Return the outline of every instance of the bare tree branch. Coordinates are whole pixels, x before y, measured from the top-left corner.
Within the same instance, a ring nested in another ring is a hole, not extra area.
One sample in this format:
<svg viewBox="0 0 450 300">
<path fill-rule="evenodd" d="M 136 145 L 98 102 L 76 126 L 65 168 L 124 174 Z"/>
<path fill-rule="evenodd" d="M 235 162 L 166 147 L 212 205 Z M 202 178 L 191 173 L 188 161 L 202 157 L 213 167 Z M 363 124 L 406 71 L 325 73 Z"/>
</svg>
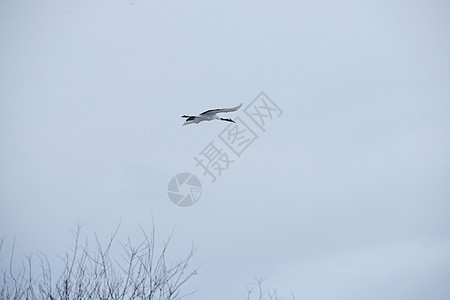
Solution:
<svg viewBox="0 0 450 300">
<path fill-rule="evenodd" d="M 135 246 L 129 237 L 126 244 L 119 243 L 122 250 L 122 260 L 120 261 L 110 255 L 113 246 L 120 226 L 119 224 L 105 245 L 101 243 L 98 235 L 94 233 L 95 246 L 93 251 L 89 250 L 87 237 L 84 244 L 80 243 L 81 235 L 81 225 L 78 224 L 72 232 L 74 243 L 70 250 L 62 258 L 64 268 L 57 281 L 53 284 L 51 267 L 47 256 L 38 251 L 36 255 L 40 264 L 40 271 L 38 276 L 34 276 L 34 268 L 32 268 L 33 254 L 22 257 L 22 265 L 15 272 L 13 267 L 15 243 L 13 243 L 10 259 L 8 272 L 2 268 L 0 269 L 3 277 L 0 283 L 0 299 L 65 299 L 121 299 L 176 300 L 192 294 L 193 292 L 182 293 L 182 289 L 193 276 L 197 274 L 197 269 L 191 270 L 189 265 L 195 253 L 193 246 L 186 257 L 170 265 L 166 259 L 169 244 L 173 236 L 173 231 L 157 254 L 155 244 L 155 232 L 154 228 L 149 236 L 141 226 L 142 241 Z M 4 240 L 0 238 L 0 253 L 3 246 Z"/>
<path fill-rule="evenodd" d="M 265 288 L 263 283 L 267 279 L 259 278 L 255 278 L 253 283 L 250 284 L 254 287 L 250 287 L 249 285 L 246 285 L 246 294 L 244 295 L 244 299 L 249 300 L 277 300 L 281 299 L 278 295 L 277 290 L 273 288 Z M 295 300 L 294 294 L 293 294 L 292 290 L 290 291 L 292 299 Z"/>
</svg>

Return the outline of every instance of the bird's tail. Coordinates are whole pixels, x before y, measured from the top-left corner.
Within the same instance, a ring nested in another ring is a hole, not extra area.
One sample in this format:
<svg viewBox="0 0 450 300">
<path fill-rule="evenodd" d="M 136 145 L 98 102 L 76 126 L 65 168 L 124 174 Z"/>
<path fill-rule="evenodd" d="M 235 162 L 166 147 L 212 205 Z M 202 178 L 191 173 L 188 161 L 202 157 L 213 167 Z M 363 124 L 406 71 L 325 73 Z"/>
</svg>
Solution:
<svg viewBox="0 0 450 300">
<path fill-rule="evenodd" d="M 191 116 L 183 115 L 182 118 L 189 118 Z"/>
</svg>

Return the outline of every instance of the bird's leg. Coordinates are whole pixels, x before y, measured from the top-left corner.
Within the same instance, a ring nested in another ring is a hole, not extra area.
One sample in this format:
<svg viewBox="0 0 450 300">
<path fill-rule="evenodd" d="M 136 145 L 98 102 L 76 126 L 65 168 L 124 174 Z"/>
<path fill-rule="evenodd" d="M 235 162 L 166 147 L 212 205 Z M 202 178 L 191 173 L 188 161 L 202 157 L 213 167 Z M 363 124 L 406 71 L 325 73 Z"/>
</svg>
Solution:
<svg viewBox="0 0 450 300">
<path fill-rule="evenodd" d="M 230 118 L 229 119 L 223 118 L 219 118 L 223 121 L 226 121 L 236 123 L 235 121 Z"/>
</svg>

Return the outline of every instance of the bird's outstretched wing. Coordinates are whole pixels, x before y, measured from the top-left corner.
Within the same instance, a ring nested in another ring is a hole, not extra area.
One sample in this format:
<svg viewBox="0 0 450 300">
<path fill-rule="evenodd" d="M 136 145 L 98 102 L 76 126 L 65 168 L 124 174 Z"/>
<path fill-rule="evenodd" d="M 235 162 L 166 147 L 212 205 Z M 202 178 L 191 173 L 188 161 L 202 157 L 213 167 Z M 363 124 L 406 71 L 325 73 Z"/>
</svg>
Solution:
<svg viewBox="0 0 450 300">
<path fill-rule="evenodd" d="M 236 111 L 242 106 L 242 102 L 240 105 L 232 108 L 228 108 L 216 109 L 208 110 L 199 114 L 202 115 L 210 114 L 212 115 L 218 113 L 224 113 Z"/>
</svg>

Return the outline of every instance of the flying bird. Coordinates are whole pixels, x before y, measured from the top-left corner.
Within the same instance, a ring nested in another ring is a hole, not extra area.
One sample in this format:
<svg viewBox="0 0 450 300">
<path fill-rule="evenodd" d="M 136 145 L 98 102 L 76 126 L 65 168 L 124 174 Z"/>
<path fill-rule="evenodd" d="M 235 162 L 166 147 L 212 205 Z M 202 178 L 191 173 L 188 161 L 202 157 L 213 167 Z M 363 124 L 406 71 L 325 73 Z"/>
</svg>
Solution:
<svg viewBox="0 0 450 300">
<path fill-rule="evenodd" d="M 224 113 L 236 111 L 242 106 L 242 102 L 240 105 L 233 108 L 212 109 L 201 113 L 200 115 L 194 116 L 183 115 L 182 118 L 186 118 L 186 122 L 182 126 L 195 123 L 197 124 L 203 121 L 221 120 L 222 121 L 232 122 L 234 123 L 236 122 L 229 118 L 222 118 L 217 115 L 219 113 Z"/>
</svg>

